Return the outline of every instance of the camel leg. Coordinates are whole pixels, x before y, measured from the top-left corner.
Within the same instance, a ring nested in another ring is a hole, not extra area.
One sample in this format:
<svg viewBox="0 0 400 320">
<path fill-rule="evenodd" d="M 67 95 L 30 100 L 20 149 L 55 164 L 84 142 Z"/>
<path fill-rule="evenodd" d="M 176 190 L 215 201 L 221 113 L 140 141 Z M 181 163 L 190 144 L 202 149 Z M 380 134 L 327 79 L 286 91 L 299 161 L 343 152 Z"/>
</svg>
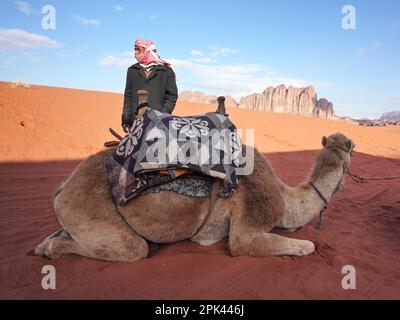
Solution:
<svg viewBox="0 0 400 320">
<path fill-rule="evenodd" d="M 46 242 L 52 239 L 60 236 L 65 235 L 67 234 L 65 230 L 62 228 L 60 228 L 60 229 L 51 234 L 47 237 L 45 239 L 43 242 Z"/>
<path fill-rule="evenodd" d="M 64 229 L 60 229 L 55 233 L 60 233 L 61 230 L 65 233 L 62 235 L 56 236 L 53 234 L 46 238 L 44 242 L 37 246 L 34 253 L 39 256 L 45 256 L 50 259 L 56 259 L 62 256 L 71 254 L 84 255 L 86 254 L 73 239 L 68 235 L 65 232 Z"/>
<path fill-rule="evenodd" d="M 234 256 L 241 256 L 246 255 L 258 257 L 289 255 L 300 256 L 311 254 L 315 249 L 315 245 L 310 241 L 293 239 L 266 232 L 265 229 L 250 226 L 233 220 L 231 224 L 229 242 L 231 254 Z"/>
<path fill-rule="evenodd" d="M 84 253 L 83 255 L 90 258 L 111 261 L 119 261 L 132 262 L 147 257 L 149 250 L 147 241 L 130 228 L 124 221 L 123 223 L 127 230 L 121 231 L 122 228 L 115 228 L 115 226 L 102 226 L 90 233 L 86 236 L 80 233 L 79 234 L 76 240 Z M 98 228 L 95 225 L 94 228 Z"/>
<path fill-rule="evenodd" d="M 61 225 L 67 234 L 61 232 L 61 236 L 48 239 L 48 244 L 36 249 L 37 253 L 43 254 L 47 251 L 51 257 L 58 257 L 69 253 L 85 256 L 91 258 L 112 261 L 135 261 L 148 256 L 148 245 L 145 239 L 139 236 L 127 223 L 119 213 L 112 199 L 111 188 L 108 184 L 105 165 L 106 156 L 110 156 L 111 151 L 106 152 L 89 158 L 80 164 L 74 172 L 66 181 L 54 197 L 54 211 Z"/>
<path fill-rule="evenodd" d="M 79 202 L 79 210 L 75 209 L 73 201 L 67 201 L 70 197 L 65 191 L 61 191 L 54 200 L 54 209 L 57 217 L 63 228 L 48 236 L 43 243 L 38 246 L 35 250 L 35 254 L 55 259 L 67 254 L 75 254 L 95 259 L 111 261 L 135 261 L 147 256 L 148 252 L 148 247 L 147 242 L 134 231 L 123 219 L 110 199 L 104 203 L 102 207 L 97 207 L 97 210 L 93 210 L 94 204 L 89 196 L 87 201 Z"/>
<path fill-rule="evenodd" d="M 110 221 L 98 221 L 95 219 L 91 219 L 85 214 L 80 213 L 80 220 L 79 224 L 68 212 L 57 213 L 58 218 L 70 235 L 70 239 L 62 238 L 63 242 L 54 244 L 53 251 L 61 250 L 62 255 L 67 253 L 68 249 L 73 253 L 95 259 L 111 261 L 136 261 L 148 256 L 148 246 L 147 242 L 126 224 L 114 207 L 114 211 L 110 213 Z M 60 254 L 55 253 L 56 256 Z"/>
<path fill-rule="evenodd" d="M 122 243 L 118 238 L 118 244 L 114 241 L 110 241 L 110 236 L 104 242 L 99 239 L 92 241 L 86 241 L 83 247 L 78 244 L 64 229 L 60 229 L 48 237 L 35 249 L 34 254 L 40 256 L 45 256 L 50 259 L 57 259 L 63 256 L 73 254 L 89 257 L 89 258 L 113 261 L 135 261 L 147 256 L 148 248 L 146 241 L 136 234 L 129 234 L 129 239 L 122 239 Z M 113 247 L 119 244 L 119 248 Z"/>
</svg>

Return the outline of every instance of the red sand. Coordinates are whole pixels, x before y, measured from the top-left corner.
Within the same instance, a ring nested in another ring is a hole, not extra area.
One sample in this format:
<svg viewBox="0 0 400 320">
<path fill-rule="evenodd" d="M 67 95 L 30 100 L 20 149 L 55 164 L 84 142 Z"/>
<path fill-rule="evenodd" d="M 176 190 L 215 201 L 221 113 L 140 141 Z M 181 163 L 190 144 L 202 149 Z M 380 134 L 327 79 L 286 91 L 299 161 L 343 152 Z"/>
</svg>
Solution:
<svg viewBox="0 0 400 320">
<path fill-rule="evenodd" d="M 76 256 L 69 256 L 53 261 L 31 255 L 32 249 L 59 226 L 51 205 L 51 194 L 63 177 L 70 173 L 80 160 L 101 148 L 103 142 L 113 138 L 107 131 L 107 127 L 119 128 L 122 95 L 109 93 L 34 86 L 30 89 L 13 88 L 7 83 L 0 83 L 0 116 L 1 120 L 0 149 L 0 241 L 0 299 L 109 299 L 274 299 L 301 298 L 368 299 L 400 298 L 400 180 L 373 181 L 359 186 L 347 178 L 344 191 L 336 195 L 329 205 L 321 231 L 317 231 L 311 223 L 296 233 L 281 233 L 296 238 L 313 240 L 317 245 L 317 251 L 308 257 L 231 258 L 225 240 L 206 248 L 187 241 L 159 246 L 148 259 L 132 263 L 109 263 Z M 255 128 L 256 145 L 263 151 L 279 176 L 290 185 L 304 181 L 311 167 L 322 136 L 338 131 L 343 132 L 354 140 L 357 146 L 350 168 L 356 173 L 367 176 L 385 176 L 400 175 L 400 127 L 360 127 L 342 122 L 229 108 L 232 120 L 241 128 Z M 57 272 L 57 289 L 48 291 L 41 289 L 41 268 L 47 264 L 54 265 Z M 356 290 L 341 289 L 342 267 L 349 264 L 356 268 Z M 186 103 L 179 103 L 175 114 L 194 114 L 212 110 L 214 106 Z"/>
</svg>

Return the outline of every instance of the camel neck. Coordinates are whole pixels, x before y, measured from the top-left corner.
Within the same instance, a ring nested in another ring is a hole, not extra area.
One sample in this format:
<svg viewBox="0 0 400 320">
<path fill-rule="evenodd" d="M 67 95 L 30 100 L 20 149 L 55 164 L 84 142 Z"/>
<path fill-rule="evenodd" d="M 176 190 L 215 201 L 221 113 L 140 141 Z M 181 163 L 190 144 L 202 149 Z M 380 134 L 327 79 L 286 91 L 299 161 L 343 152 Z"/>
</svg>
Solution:
<svg viewBox="0 0 400 320">
<path fill-rule="evenodd" d="M 285 186 L 282 193 L 283 198 L 285 205 L 285 213 L 279 227 L 290 228 L 298 228 L 303 226 L 318 216 L 322 208 L 326 207 L 325 199 L 328 204 L 335 190 L 341 182 L 343 175 L 343 167 L 341 166 L 331 171 L 323 177 L 316 179 L 313 183 L 316 189 L 318 189 L 323 197 L 321 197 L 315 189 L 308 184 L 302 184 L 296 187 L 291 187 Z"/>
<path fill-rule="evenodd" d="M 343 176 L 343 167 L 339 167 L 327 174 L 322 178 L 315 179 L 317 180 L 313 182 L 313 183 L 316 188 L 322 195 L 325 199 L 328 203 L 332 197 L 334 192 L 341 180 Z M 321 199 L 321 203 L 325 205 L 324 201 L 325 202 L 317 192 L 311 188 L 310 191 L 316 193 L 319 198 Z"/>
</svg>

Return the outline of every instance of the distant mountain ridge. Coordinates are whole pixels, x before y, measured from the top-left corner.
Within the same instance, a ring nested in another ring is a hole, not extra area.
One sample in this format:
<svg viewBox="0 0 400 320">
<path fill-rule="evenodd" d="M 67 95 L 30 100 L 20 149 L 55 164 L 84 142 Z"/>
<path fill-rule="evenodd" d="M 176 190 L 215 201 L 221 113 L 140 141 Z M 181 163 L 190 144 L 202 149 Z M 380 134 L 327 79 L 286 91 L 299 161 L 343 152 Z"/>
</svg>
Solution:
<svg viewBox="0 0 400 320">
<path fill-rule="evenodd" d="M 181 101 L 193 102 L 196 103 L 213 104 L 217 105 L 217 98 L 219 97 L 212 95 L 206 95 L 205 93 L 196 91 L 197 92 L 187 91 L 182 91 L 178 96 L 178 100 Z M 236 107 L 239 105 L 238 104 L 234 98 L 228 95 L 229 96 L 225 96 L 225 105 L 229 107 Z"/>
<path fill-rule="evenodd" d="M 337 118 L 334 113 L 333 104 L 324 98 L 318 99 L 315 89 L 311 86 L 302 88 L 296 88 L 290 85 L 287 89 L 283 84 L 276 87 L 268 87 L 261 93 L 256 93 L 240 98 L 239 104 L 232 96 L 225 96 L 225 106 L 232 107 L 246 108 L 255 110 L 297 114 L 321 118 Z M 201 92 L 182 91 L 177 99 L 184 101 L 211 104 L 217 104 L 217 96 L 211 96 Z"/>
<path fill-rule="evenodd" d="M 316 92 L 313 86 L 298 88 L 291 86 L 287 88 L 283 84 L 276 87 L 267 87 L 262 94 L 253 94 L 240 98 L 239 108 L 247 108 L 257 110 L 278 112 L 279 113 L 287 113 L 298 114 L 322 118 L 335 118 L 333 107 L 333 104 L 324 98 L 318 100 Z"/>
<path fill-rule="evenodd" d="M 392 112 L 384 113 L 383 113 L 379 119 L 382 120 L 389 119 L 387 120 L 392 120 L 397 119 L 395 120 L 400 120 L 400 111 L 390 111 Z"/>
</svg>

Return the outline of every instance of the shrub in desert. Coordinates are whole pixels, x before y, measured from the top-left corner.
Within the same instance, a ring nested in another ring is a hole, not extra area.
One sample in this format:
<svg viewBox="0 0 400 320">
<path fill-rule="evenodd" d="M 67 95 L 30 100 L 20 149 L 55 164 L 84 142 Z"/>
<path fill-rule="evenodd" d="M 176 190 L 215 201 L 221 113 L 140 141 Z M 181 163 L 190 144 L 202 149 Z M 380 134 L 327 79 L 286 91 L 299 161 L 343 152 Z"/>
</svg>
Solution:
<svg viewBox="0 0 400 320">
<path fill-rule="evenodd" d="M 12 82 L 12 87 L 17 88 L 17 87 L 26 88 L 31 88 L 31 85 L 23 80 L 19 79 L 18 80 L 13 83 Z"/>
</svg>

